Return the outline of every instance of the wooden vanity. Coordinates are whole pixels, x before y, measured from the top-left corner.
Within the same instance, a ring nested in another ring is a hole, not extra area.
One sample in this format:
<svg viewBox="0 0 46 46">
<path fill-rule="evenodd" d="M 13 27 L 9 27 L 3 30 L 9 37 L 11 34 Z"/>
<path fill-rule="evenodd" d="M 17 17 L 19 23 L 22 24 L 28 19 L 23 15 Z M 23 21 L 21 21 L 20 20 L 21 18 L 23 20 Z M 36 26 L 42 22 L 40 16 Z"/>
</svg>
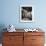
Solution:
<svg viewBox="0 0 46 46">
<path fill-rule="evenodd" d="M 5 46 L 44 46 L 45 38 L 45 33 L 43 32 L 3 32 L 3 40 L 2 45 Z"/>
</svg>

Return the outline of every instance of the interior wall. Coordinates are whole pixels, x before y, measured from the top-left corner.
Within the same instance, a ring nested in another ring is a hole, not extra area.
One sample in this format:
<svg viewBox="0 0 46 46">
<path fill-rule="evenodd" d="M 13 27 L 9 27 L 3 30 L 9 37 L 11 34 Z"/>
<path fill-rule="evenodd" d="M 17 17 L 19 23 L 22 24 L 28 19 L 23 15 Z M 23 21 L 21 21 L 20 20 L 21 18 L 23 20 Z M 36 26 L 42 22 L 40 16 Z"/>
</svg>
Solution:
<svg viewBox="0 0 46 46">
<path fill-rule="evenodd" d="M 6 26 L 10 24 L 12 24 L 17 28 L 26 28 L 39 27 L 39 25 L 42 27 L 46 28 L 46 20 L 45 22 L 46 18 L 46 7 L 45 3 L 46 5 L 46 0 L 19 0 L 21 1 L 17 0 L 0 0 L 0 11 L 1 9 L 0 13 L 1 11 L 0 18 L 0 26 L 1 24 Z M 22 22 L 24 23 L 20 22 L 20 5 L 33 5 L 34 7 L 34 19 L 35 17 L 34 22 L 26 23 Z"/>
</svg>

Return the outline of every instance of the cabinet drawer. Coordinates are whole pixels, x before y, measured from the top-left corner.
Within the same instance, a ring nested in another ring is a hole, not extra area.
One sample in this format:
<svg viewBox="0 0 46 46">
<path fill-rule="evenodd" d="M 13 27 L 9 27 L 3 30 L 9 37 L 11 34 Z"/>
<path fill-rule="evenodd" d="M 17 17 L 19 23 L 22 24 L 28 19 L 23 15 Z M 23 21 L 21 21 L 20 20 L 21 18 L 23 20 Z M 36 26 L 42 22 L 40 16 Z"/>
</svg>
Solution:
<svg viewBox="0 0 46 46">
<path fill-rule="evenodd" d="M 44 44 L 32 44 L 32 46 L 44 46 Z"/>
<path fill-rule="evenodd" d="M 35 44 L 43 44 L 44 42 L 44 36 L 32 36 L 32 43 Z"/>
<path fill-rule="evenodd" d="M 18 43 L 20 44 L 16 43 L 18 44 L 15 43 L 13 44 L 2 44 L 2 46 L 23 46 L 23 43 Z"/>
<path fill-rule="evenodd" d="M 3 43 L 11 43 L 18 42 L 19 40 L 19 42 L 23 41 L 23 36 L 4 36 L 3 39 Z"/>
<path fill-rule="evenodd" d="M 4 44 L 1 46 L 16 46 L 13 44 Z"/>
<path fill-rule="evenodd" d="M 32 36 L 30 35 L 35 36 L 42 36 L 40 35 L 44 36 L 44 32 L 26 32 L 25 31 L 24 36 Z"/>
<path fill-rule="evenodd" d="M 4 32 L 3 35 L 6 36 L 23 36 L 23 32 Z"/>
</svg>

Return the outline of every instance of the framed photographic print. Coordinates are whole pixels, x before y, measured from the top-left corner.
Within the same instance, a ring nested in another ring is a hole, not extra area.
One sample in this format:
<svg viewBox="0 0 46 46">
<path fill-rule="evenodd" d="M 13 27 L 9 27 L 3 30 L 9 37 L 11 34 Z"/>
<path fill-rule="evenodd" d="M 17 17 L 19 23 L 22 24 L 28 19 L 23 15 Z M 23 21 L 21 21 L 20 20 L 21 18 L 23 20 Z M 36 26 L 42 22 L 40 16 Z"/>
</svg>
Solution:
<svg viewBox="0 0 46 46">
<path fill-rule="evenodd" d="M 20 22 L 33 22 L 34 20 L 34 7 L 31 5 L 21 5 L 20 8 Z"/>
</svg>

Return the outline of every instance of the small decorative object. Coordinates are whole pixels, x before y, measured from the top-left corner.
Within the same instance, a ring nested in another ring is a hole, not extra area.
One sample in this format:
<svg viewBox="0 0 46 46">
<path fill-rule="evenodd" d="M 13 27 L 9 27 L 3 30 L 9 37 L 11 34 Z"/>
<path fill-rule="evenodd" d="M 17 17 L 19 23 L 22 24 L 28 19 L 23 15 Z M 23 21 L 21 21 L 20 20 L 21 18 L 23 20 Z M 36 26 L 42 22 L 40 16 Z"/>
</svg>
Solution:
<svg viewBox="0 0 46 46">
<path fill-rule="evenodd" d="M 28 33 L 28 29 L 24 29 L 26 33 L 27 31 Z"/>
<path fill-rule="evenodd" d="M 34 21 L 34 9 L 32 5 L 21 5 L 20 8 L 20 21 L 23 22 L 30 22 Z"/>
<path fill-rule="evenodd" d="M 25 32 L 31 32 L 29 31 L 34 32 L 38 32 L 38 30 L 36 29 L 25 29 L 24 28 Z"/>
<path fill-rule="evenodd" d="M 7 29 L 8 32 L 16 32 L 15 28 L 12 24 L 8 26 Z"/>
<path fill-rule="evenodd" d="M 25 32 L 32 31 L 32 29 L 25 29 L 24 28 Z"/>
<path fill-rule="evenodd" d="M 35 27 L 32 31 L 32 32 L 37 30 L 35 29 Z"/>
</svg>

